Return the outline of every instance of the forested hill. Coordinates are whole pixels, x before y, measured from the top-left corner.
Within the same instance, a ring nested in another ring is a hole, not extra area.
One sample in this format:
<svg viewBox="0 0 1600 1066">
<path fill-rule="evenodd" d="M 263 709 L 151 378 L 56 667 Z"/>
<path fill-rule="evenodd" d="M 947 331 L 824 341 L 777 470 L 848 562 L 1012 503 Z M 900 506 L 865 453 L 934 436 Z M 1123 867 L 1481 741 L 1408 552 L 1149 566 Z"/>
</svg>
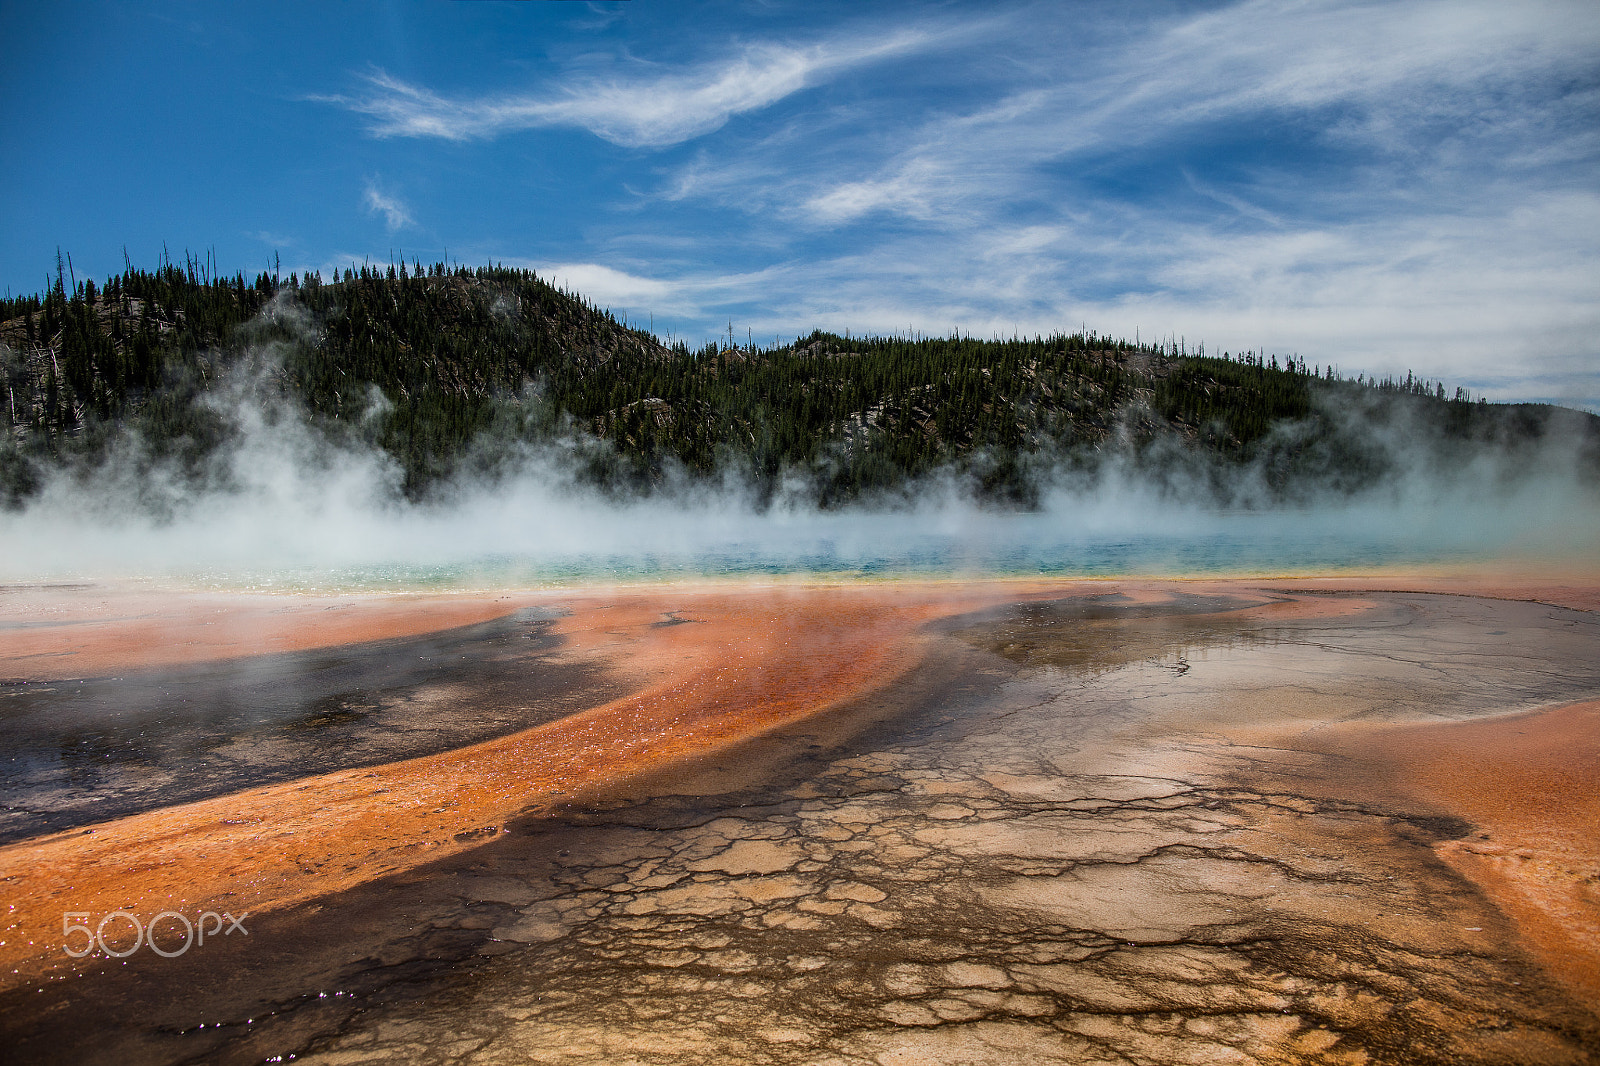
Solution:
<svg viewBox="0 0 1600 1066">
<path fill-rule="evenodd" d="M 23 507 L 53 471 L 90 472 L 115 454 L 198 487 L 221 487 L 218 459 L 240 435 L 240 402 L 300 413 L 330 444 L 366 442 L 386 450 L 404 472 L 402 492 L 423 499 L 463 468 L 491 478 L 523 444 L 560 444 L 569 477 L 612 491 L 647 491 L 665 481 L 738 475 L 768 498 L 780 483 L 801 484 L 823 507 L 908 491 L 934 472 L 954 478 L 977 498 L 1005 506 L 1031 506 L 1045 480 L 1066 470 L 1093 471 L 1111 455 L 1160 482 L 1222 481 L 1247 464 L 1270 502 L 1312 492 L 1358 492 L 1393 472 L 1400 440 L 1447 467 L 1455 455 L 1536 448 L 1558 439 L 1600 481 L 1600 417 L 1539 405 L 1489 405 L 1419 380 L 1349 381 L 1329 370 L 1251 353 L 1208 356 L 1084 334 L 982 341 L 966 337 L 851 339 L 819 331 L 790 345 L 762 348 L 715 342 L 697 350 L 671 346 L 529 272 L 495 267 L 364 267 L 335 277 L 217 277 L 195 261 L 148 271 L 131 269 L 101 285 L 58 275 L 46 294 L 0 301 L 0 354 L 7 432 L 0 444 L 0 502 Z"/>
</svg>

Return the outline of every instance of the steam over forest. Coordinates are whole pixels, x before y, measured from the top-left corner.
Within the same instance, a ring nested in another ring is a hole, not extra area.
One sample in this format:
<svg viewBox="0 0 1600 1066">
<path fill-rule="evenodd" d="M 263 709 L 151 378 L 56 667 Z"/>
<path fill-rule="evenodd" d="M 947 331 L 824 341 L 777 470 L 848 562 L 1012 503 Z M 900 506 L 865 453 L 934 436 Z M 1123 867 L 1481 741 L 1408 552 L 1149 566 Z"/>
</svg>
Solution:
<svg viewBox="0 0 1600 1066">
<path fill-rule="evenodd" d="M 59 263 L 46 292 L 0 301 L 0 368 L 7 433 L 0 442 L 0 505 L 21 509 L 54 476 L 90 477 L 115 455 L 195 489 L 226 489 L 216 458 L 238 436 L 238 402 L 308 421 L 331 445 L 370 444 L 393 457 L 401 493 L 414 501 L 439 497 L 463 474 L 493 480 L 530 447 L 558 450 L 572 479 L 605 492 L 636 493 L 736 476 L 762 500 L 796 489 L 824 508 L 904 499 L 929 477 L 951 478 L 980 503 L 1030 509 L 1051 477 L 1090 476 L 1112 459 L 1157 485 L 1224 483 L 1247 467 L 1268 504 L 1365 491 L 1390 474 L 1399 435 L 1445 476 L 1486 450 L 1511 456 L 1558 442 L 1576 456 L 1585 477 L 1600 484 L 1600 417 L 1547 405 L 1486 403 L 1433 381 L 1344 379 L 1331 368 L 1250 352 L 1207 352 L 1178 340 L 1142 345 L 1089 332 L 1002 338 L 839 335 L 822 331 L 770 348 L 742 343 L 735 332 L 698 348 L 669 344 L 525 270 L 419 264 L 353 268 L 335 276 L 219 276 L 209 262 L 192 259 L 149 271 L 131 268 L 97 286 Z"/>
</svg>

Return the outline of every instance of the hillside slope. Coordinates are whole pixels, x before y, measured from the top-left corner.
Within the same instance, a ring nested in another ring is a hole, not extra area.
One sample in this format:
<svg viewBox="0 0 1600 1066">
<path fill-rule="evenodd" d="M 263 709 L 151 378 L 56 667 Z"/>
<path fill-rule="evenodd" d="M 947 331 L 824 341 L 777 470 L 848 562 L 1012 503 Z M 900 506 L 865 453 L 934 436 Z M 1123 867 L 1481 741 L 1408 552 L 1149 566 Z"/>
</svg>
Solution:
<svg viewBox="0 0 1600 1066">
<path fill-rule="evenodd" d="M 1171 491 L 1208 491 L 1227 504 L 1293 502 L 1310 494 L 1362 492 L 1421 458 L 1434 470 L 1464 469 L 1485 451 L 1506 457 L 1560 445 L 1600 483 L 1600 417 L 1539 405 L 1492 405 L 1444 395 L 1443 385 L 1415 381 L 1348 381 L 1294 360 L 1201 356 L 1081 334 L 1006 340 L 851 338 L 817 332 L 790 345 L 761 349 L 733 345 L 671 346 L 523 270 L 434 266 L 349 270 L 336 279 L 219 278 L 194 262 L 148 272 L 131 269 L 103 284 L 56 282 L 45 295 L 0 302 L 0 370 L 6 390 L 6 433 L 0 441 L 0 499 L 21 507 L 56 470 L 85 475 L 119 452 L 199 487 L 216 479 L 214 459 L 237 437 L 241 402 L 302 418 L 331 444 L 358 441 L 380 448 L 398 464 L 407 497 L 425 498 L 465 468 L 490 477 L 525 446 L 561 442 L 573 478 L 609 491 L 649 491 L 665 482 L 740 476 L 763 498 L 795 483 L 824 507 L 916 491 L 919 480 L 937 473 L 981 500 L 1004 506 L 1034 506 L 1042 486 L 1066 473 L 1092 477 L 1110 458 Z M 1239 499 L 1240 470 L 1250 471 L 1250 493 Z"/>
</svg>

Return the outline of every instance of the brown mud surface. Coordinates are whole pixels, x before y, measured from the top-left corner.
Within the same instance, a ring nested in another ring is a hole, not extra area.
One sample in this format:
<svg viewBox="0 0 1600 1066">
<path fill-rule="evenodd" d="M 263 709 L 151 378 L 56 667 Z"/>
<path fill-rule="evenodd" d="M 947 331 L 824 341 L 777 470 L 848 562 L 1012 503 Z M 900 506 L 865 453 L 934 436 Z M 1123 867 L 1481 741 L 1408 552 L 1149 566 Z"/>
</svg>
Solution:
<svg viewBox="0 0 1600 1066">
<path fill-rule="evenodd" d="M 1566 831 L 1537 808 L 1594 794 L 1593 764 L 1550 762 L 1548 744 L 1512 741 L 1507 716 L 1600 693 L 1596 617 L 1546 604 L 1398 593 L 1285 593 L 1272 582 L 1030 583 L 626 590 L 522 597 L 496 609 L 557 608 L 555 657 L 588 663 L 629 691 L 554 722 L 425 758 L 320 774 L 19 842 L 0 850 L 10 916 L 0 1028 L 18 1058 L 41 1061 L 984 1063 L 1058 1062 L 1573 1063 L 1594 1061 L 1600 1019 L 1540 962 L 1538 933 L 1481 869 L 1479 844 L 1552 849 Z M 60 913 L 197 909 L 250 910 L 249 935 L 213 939 L 178 957 L 64 958 Z M 1489 785 L 1504 764 L 1542 775 L 1528 802 Z M 1580 875 L 1594 836 L 1562 857 Z M 1449 770 L 1475 754 L 1481 776 Z"/>
</svg>

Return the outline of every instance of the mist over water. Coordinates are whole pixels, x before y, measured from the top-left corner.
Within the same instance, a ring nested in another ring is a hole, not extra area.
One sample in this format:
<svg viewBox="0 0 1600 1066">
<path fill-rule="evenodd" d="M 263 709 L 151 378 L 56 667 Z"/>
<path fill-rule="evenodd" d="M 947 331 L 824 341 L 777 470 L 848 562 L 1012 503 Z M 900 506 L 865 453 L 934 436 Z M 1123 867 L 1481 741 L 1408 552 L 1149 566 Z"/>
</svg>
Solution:
<svg viewBox="0 0 1600 1066">
<path fill-rule="evenodd" d="M 735 473 L 714 484 L 671 476 L 647 495 L 620 498 L 576 481 L 571 443 L 499 443 L 495 476 L 462 475 L 424 502 L 408 502 L 399 494 L 400 470 L 380 448 L 349 440 L 334 442 L 293 407 L 244 386 L 213 399 L 237 433 L 214 459 L 201 488 L 125 435 L 106 462 L 91 471 L 57 472 L 25 510 L 0 513 L 0 582 L 132 579 L 201 587 L 301 590 L 520 587 L 671 578 L 782 575 L 892 576 L 1291 573 L 1513 557 L 1600 562 L 1600 496 L 1580 457 L 1553 434 L 1535 447 L 1452 456 L 1448 467 L 1402 423 L 1350 411 L 1351 428 L 1390 468 L 1377 487 L 1354 493 L 1312 488 L 1274 505 L 1263 461 L 1239 466 L 1176 450 L 1156 464 L 1110 450 L 1093 465 L 1039 461 L 1040 507 L 1007 513 L 976 504 L 955 475 L 922 480 L 893 498 L 832 511 L 815 508 L 799 481 L 764 501 Z M 1295 428 L 1279 431 L 1290 446 Z"/>
</svg>

